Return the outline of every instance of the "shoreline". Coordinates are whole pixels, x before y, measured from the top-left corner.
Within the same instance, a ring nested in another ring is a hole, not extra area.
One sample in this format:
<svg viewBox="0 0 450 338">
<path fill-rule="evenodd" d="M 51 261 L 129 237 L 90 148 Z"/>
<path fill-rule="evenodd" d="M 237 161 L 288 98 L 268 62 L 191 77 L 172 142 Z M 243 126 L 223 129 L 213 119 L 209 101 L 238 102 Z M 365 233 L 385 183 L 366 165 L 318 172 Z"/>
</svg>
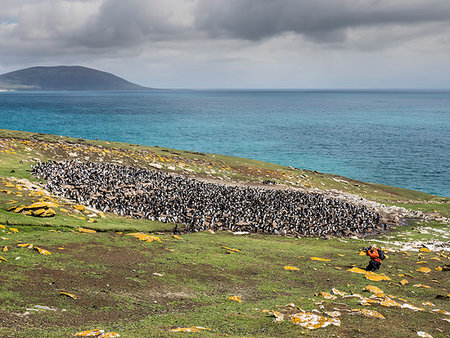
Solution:
<svg viewBox="0 0 450 338">
<path fill-rule="evenodd" d="M 370 208 L 380 213 L 388 224 L 398 225 L 401 219 L 408 218 L 448 221 L 448 212 L 441 215 L 432 209 L 449 210 L 450 198 L 440 197 L 393 187 L 376 185 L 349 179 L 344 177 L 271 164 L 263 162 L 213 154 L 207 154 L 195 152 L 111 142 L 75 139 L 53 135 L 28 133 L 8 130 L 0 130 L 0 152 L 6 155 L 5 151 L 22 148 L 26 152 L 21 156 L 25 165 L 47 160 L 45 158 L 27 159 L 22 157 L 34 148 L 50 152 L 44 156 L 51 160 L 76 159 L 108 162 L 135 167 L 156 169 L 176 176 L 193 178 L 199 181 L 221 185 L 279 190 L 288 190 L 318 194 L 328 198 L 339 199 L 349 203 Z M 389 192 L 393 196 L 387 198 L 378 194 L 381 192 Z M 412 210 L 407 206 L 424 208 L 425 203 L 425 210 Z M 399 203 L 403 200 L 409 203 Z M 322 184 L 325 188 L 319 188 Z"/>
</svg>

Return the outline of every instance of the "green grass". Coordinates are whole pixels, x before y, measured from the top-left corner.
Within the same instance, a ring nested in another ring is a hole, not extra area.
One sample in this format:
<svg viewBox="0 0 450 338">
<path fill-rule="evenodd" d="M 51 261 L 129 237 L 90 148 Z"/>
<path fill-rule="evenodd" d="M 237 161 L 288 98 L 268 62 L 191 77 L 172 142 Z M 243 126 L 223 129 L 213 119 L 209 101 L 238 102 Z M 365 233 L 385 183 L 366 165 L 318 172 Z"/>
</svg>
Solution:
<svg viewBox="0 0 450 338">
<path fill-rule="evenodd" d="M 183 236 L 182 240 L 173 239 L 169 236 L 162 237 L 171 241 L 144 243 L 128 236 L 107 233 L 83 234 L 67 231 L 51 232 L 44 228 L 32 230 L 28 227 L 22 227 L 17 234 L 8 235 L 11 243 L 19 240 L 36 243 L 52 251 L 52 256 L 44 256 L 25 248 L 15 248 L 3 254 L 9 259 L 0 266 L 5 270 L 15 269 L 14 277 L 2 277 L 0 293 L 5 301 L 2 305 L 2 311 L 18 312 L 38 304 L 67 309 L 68 314 L 51 312 L 39 314 L 44 323 L 53 323 L 56 319 L 67 320 L 66 314 L 83 318 L 93 311 L 99 316 L 102 312 L 107 318 L 120 312 L 126 314 L 127 320 L 101 321 L 87 318 L 83 325 L 49 326 L 46 330 L 51 337 L 97 327 L 119 331 L 124 337 L 141 336 L 170 336 L 168 329 L 180 326 L 204 326 L 214 329 L 203 334 L 214 336 L 296 336 L 302 333 L 316 336 L 369 334 L 374 326 L 392 336 L 406 336 L 421 330 L 431 333 L 435 336 L 444 336 L 437 331 L 446 327 L 441 315 L 394 308 L 372 307 L 386 316 L 386 322 L 343 314 L 341 327 L 330 327 L 315 331 L 304 330 L 287 322 L 276 324 L 260 310 L 266 309 L 289 313 L 296 312 L 285 307 L 290 302 L 307 311 L 318 308 L 317 302 L 322 302 L 326 310 L 360 308 L 355 299 L 325 300 L 315 294 L 320 291 L 330 292 L 333 287 L 346 292 L 362 293 L 364 287 L 370 284 L 380 287 L 385 293 L 401 297 L 418 306 L 425 301 L 431 301 L 439 308 L 448 310 L 447 301 L 435 299 L 436 294 L 442 294 L 449 284 L 446 274 L 434 270 L 428 275 L 416 272 L 418 255 L 406 256 L 400 253 L 389 253 L 389 259 L 383 263 L 382 272 L 391 277 L 392 282 L 369 282 L 360 275 L 345 271 L 353 265 L 364 267 L 368 259 L 357 254 L 357 248 L 365 244 L 363 240 L 349 240 L 344 243 L 338 239 L 326 240 L 287 238 L 261 235 L 239 236 L 223 233 L 200 233 Z M 122 252 L 126 248 L 143 256 L 142 260 L 126 269 L 123 264 L 108 260 L 101 252 Z M 58 278 L 61 268 L 84 278 L 64 282 Z M 79 300 L 75 301 L 58 295 L 59 288 L 70 285 L 67 291 L 77 294 Z M 42 328 L 22 326 L 17 336 L 38 334 Z M 437 254 L 427 253 L 421 255 L 432 269 L 442 263 L 428 259 Z M 18 283 L 25 285 L 34 275 L 42 273 L 42 279 L 35 281 L 25 289 L 18 287 Z M 399 273 L 408 273 L 409 285 L 399 286 Z M 237 254 L 225 254 L 223 246 L 241 249 Z M 311 256 L 330 258 L 331 262 L 311 261 Z M 242 296 L 242 304 L 228 300 L 231 295 Z M 284 271 L 284 265 L 296 265 L 300 271 Z M 432 289 L 415 288 L 411 285 L 420 283 L 430 285 Z M 85 261 L 90 251 L 99 255 Z M 55 248 L 60 245 L 67 248 L 59 252 Z M 111 276 L 122 273 L 120 280 Z M 2 328 L 5 335 L 13 332 Z M 20 255 L 20 260 L 14 261 L 15 255 Z M 160 273 L 164 276 L 154 276 L 153 272 Z M 430 281 L 437 277 L 439 284 Z"/>
<path fill-rule="evenodd" d="M 373 335 L 374 330 L 381 336 L 397 337 L 416 336 L 416 331 L 425 331 L 436 337 L 444 337 L 448 326 L 444 315 L 375 305 L 370 307 L 386 316 L 384 321 L 349 314 L 346 310 L 363 307 L 353 298 L 324 299 L 315 293 L 335 288 L 350 293 L 370 294 L 362 290 L 368 285 L 376 285 L 386 293 L 402 298 L 419 307 L 425 307 L 422 302 L 431 301 L 437 308 L 449 311 L 448 300 L 434 298 L 439 294 L 448 294 L 450 287 L 448 272 L 436 271 L 436 267 L 450 263 L 447 256 L 438 256 L 440 261 L 431 259 L 436 253 L 390 253 L 381 269 L 392 281 L 372 282 L 346 270 L 355 265 L 363 269 L 369 259 L 358 255 L 358 249 L 371 243 L 371 239 L 340 239 L 292 238 L 257 235 L 235 236 L 226 232 L 212 234 L 207 232 L 184 235 L 182 241 L 170 237 L 171 224 L 121 217 L 110 214 L 94 218 L 96 223 L 88 223 L 88 212 L 76 212 L 72 203 L 58 199 L 55 217 L 44 219 L 6 211 L 12 205 L 28 204 L 40 198 L 16 187 L 6 187 L 11 177 L 39 182 L 29 172 L 32 164 L 39 160 L 72 158 L 71 152 L 79 157 L 147 167 L 151 163 L 161 165 L 165 171 L 180 171 L 194 175 L 261 183 L 265 179 L 288 185 L 340 190 L 385 203 L 445 216 L 449 216 L 449 199 L 404 189 L 360 182 L 334 175 L 290 168 L 258 161 L 211 154 L 111 142 L 82 140 L 52 135 L 0 130 L 0 178 L 0 190 L 10 190 L 11 194 L 0 192 L 0 223 L 7 226 L 0 231 L 0 250 L 5 244 L 10 249 L 0 255 L 8 260 L 0 263 L 0 317 L 0 337 L 53 337 L 70 336 L 79 331 L 97 328 L 120 333 L 122 337 L 175 337 L 183 334 L 173 333 L 168 329 L 184 326 L 203 326 L 213 329 L 197 334 L 201 336 L 258 337 L 336 336 L 345 337 Z M 417 221 L 372 238 L 386 242 L 382 247 L 393 248 L 395 241 L 439 240 L 448 242 L 448 225 L 440 221 Z M 325 310 L 339 309 L 343 314 L 341 327 L 332 326 L 312 331 L 294 325 L 289 322 L 272 323 L 273 318 L 261 311 L 265 309 L 289 314 L 305 310 L 320 309 L 321 304 Z M 147 233 L 159 232 L 164 241 L 148 243 L 124 234 L 139 231 Z M 39 255 L 36 250 L 17 247 L 17 243 L 31 243 L 52 252 L 49 256 Z M 55 307 L 58 311 L 31 312 L 28 316 L 21 317 L 27 309 L 37 305 Z M 422 259 L 431 270 L 429 274 L 416 272 Z M 84 234 L 75 230 L 80 227 L 94 229 L 98 233 Z M 76 294 L 77 301 L 60 295 L 60 290 Z M 242 304 L 227 299 L 233 295 L 242 296 Z M 223 246 L 239 249 L 237 253 L 227 254 Z M 288 265 L 299 267 L 299 271 L 288 271 L 283 268 Z M 312 256 L 330 259 L 332 261 L 312 261 Z M 59 209 L 65 208 L 71 214 L 86 219 L 74 218 Z M 426 284 L 432 288 L 416 288 L 413 284 Z M 410 282 L 404 286 L 398 284 L 404 277 Z M 296 309 L 285 307 L 290 301 L 296 305 Z M 8 232 L 9 227 L 18 228 L 18 233 Z"/>
<path fill-rule="evenodd" d="M 120 161 L 119 163 L 146 167 L 151 163 L 162 166 L 164 170 L 186 173 L 203 177 L 220 178 L 224 180 L 236 180 L 260 183 L 266 179 L 276 183 L 305 188 L 318 188 L 324 190 L 336 189 L 344 192 L 358 195 L 368 199 L 385 203 L 395 203 L 442 202 L 446 204 L 445 211 L 447 216 L 450 198 L 436 196 L 416 191 L 372 183 L 367 183 L 335 175 L 300 169 L 254 160 L 214 154 L 200 153 L 160 147 L 150 147 L 124 143 L 93 140 L 84 140 L 52 135 L 23 132 L 0 129 L 0 139 L 6 140 L 9 151 L 16 152 L 1 155 L 6 159 L 0 162 L 0 175 L 9 176 L 11 168 L 17 168 L 17 177 L 29 178 L 29 173 L 25 171 L 37 159 L 44 161 L 51 158 L 59 160 L 73 157 L 68 154 L 75 153 L 81 158 L 85 157 L 94 160 Z M 434 204 L 429 207 L 425 203 L 423 209 L 430 212 Z M 20 165 L 21 160 L 27 161 Z M 31 142 L 26 145 L 22 142 Z"/>
</svg>

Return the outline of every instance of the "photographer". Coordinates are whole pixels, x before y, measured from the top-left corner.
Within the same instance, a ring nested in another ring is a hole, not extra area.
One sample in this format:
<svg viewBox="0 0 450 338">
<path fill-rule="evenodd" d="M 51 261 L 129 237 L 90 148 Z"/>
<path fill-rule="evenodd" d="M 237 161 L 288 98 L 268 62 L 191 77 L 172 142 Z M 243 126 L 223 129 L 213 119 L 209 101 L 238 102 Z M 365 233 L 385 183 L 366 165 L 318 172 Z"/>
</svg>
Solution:
<svg viewBox="0 0 450 338">
<path fill-rule="evenodd" d="M 378 271 L 381 265 L 381 260 L 380 256 L 379 251 L 376 246 L 377 245 L 372 245 L 368 248 L 363 248 L 363 249 L 370 258 L 371 259 L 368 266 L 366 267 L 366 271 L 374 271 L 372 272 Z"/>
</svg>

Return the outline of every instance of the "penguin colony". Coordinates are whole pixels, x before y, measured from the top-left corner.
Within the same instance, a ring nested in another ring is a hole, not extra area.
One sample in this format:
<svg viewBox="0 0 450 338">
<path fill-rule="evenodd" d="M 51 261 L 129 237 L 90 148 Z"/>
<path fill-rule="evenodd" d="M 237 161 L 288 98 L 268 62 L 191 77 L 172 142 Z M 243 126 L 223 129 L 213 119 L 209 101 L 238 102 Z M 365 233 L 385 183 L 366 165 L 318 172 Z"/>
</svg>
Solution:
<svg viewBox="0 0 450 338">
<path fill-rule="evenodd" d="M 63 196 L 95 209 L 120 215 L 172 223 L 176 224 L 174 231 L 178 231 L 178 225 L 183 225 L 185 232 L 199 231 L 211 229 L 215 231 L 220 230 L 243 231 L 271 234 L 307 236 L 345 236 L 369 233 L 381 228 L 380 215 L 364 206 L 354 205 L 338 199 L 327 198 L 319 194 L 307 193 L 295 190 L 281 190 L 265 188 L 230 186 L 205 182 L 192 178 L 177 176 L 156 170 L 130 167 L 103 163 L 73 161 L 38 163 L 31 172 L 36 176 L 47 180 L 46 189 L 54 194 Z"/>
</svg>

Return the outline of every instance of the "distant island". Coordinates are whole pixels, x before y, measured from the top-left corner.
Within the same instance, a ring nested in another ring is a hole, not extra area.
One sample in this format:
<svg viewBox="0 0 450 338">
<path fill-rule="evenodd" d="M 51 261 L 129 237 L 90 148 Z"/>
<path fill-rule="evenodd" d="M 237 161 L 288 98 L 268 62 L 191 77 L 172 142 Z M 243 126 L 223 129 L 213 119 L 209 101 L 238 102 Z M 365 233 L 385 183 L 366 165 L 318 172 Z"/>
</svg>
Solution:
<svg viewBox="0 0 450 338">
<path fill-rule="evenodd" d="M 38 66 L 15 71 L 0 75 L 0 91 L 18 90 L 39 91 L 76 90 L 146 90 L 151 89 L 130 82 L 113 74 L 81 66 L 58 66 L 50 67 Z"/>
</svg>

